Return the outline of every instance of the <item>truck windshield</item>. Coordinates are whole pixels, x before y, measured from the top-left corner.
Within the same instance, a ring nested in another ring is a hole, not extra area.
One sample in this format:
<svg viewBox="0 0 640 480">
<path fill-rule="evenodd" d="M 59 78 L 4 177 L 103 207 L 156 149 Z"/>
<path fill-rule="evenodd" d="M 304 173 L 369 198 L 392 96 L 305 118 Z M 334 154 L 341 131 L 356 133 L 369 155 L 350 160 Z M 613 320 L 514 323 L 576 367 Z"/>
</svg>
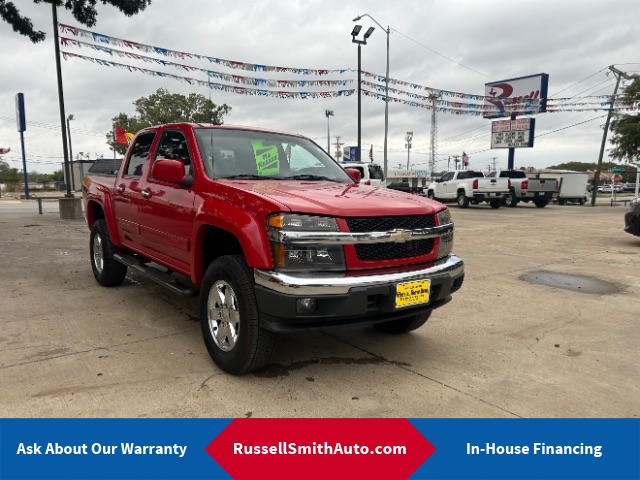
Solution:
<svg viewBox="0 0 640 480">
<path fill-rule="evenodd" d="M 217 128 L 195 128 L 197 142 L 207 175 L 215 179 L 286 179 L 309 180 L 326 180 L 347 183 L 354 182 L 339 165 L 318 146 L 309 139 L 281 134 L 266 132 L 215 127 Z"/>
</svg>

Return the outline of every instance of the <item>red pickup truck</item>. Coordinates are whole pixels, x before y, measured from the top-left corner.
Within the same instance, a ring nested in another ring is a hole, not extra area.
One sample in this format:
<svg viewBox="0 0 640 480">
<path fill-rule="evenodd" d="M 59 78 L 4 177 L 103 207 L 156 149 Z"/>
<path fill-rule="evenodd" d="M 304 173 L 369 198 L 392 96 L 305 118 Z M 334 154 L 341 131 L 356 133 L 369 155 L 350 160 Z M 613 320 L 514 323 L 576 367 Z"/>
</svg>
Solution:
<svg viewBox="0 0 640 480">
<path fill-rule="evenodd" d="M 303 136 L 245 127 L 176 123 L 147 128 L 138 132 L 131 143 L 117 175 L 88 174 L 83 180 L 83 198 L 90 235 L 90 256 L 93 273 L 99 285 L 116 286 L 124 281 L 129 268 L 180 294 L 190 296 L 200 294 L 200 321 L 206 347 L 217 366 L 230 373 L 241 374 L 266 365 L 274 348 L 276 333 L 332 326 L 372 324 L 383 332 L 404 333 L 422 326 L 435 309 L 449 302 L 464 280 L 464 262 L 452 253 L 454 227 L 448 209 L 438 202 L 392 190 L 358 184 L 358 171 L 343 170 L 320 146 Z"/>
</svg>

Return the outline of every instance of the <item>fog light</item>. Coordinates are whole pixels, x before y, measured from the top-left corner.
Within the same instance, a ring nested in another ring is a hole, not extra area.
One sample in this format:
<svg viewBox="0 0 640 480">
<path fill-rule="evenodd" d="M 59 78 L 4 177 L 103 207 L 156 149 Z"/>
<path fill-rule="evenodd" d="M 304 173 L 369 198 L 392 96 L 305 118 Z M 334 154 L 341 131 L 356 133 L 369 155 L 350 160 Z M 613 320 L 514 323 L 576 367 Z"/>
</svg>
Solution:
<svg viewBox="0 0 640 480">
<path fill-rule="evenodd" d="M 301 298 L 297 299 L 296 306 L 296 312 L 299 314 L 310 313 L 316 310 L 316 298 Z"/>
</svg>

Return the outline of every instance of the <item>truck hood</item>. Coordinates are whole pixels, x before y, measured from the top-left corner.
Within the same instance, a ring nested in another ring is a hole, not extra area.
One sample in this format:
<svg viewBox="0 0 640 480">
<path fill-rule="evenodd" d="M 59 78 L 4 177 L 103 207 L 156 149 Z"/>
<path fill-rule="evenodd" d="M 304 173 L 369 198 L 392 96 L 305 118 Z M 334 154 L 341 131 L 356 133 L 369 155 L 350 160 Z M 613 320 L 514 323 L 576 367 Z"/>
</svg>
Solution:
<svg viewBox="0 0 640 480">
<path fill-rule="evenodd" d="M 332 182 L 267 180 L 253 181 L 227 180 L 223 183 L 283 205 L 283 209 L 301 213 L 342 217 L 365 216 L 389 216 L 433 214 L 443 209 L 443 205 L 438 202 L 422 197 L 385 188 Z"/>
</svg>

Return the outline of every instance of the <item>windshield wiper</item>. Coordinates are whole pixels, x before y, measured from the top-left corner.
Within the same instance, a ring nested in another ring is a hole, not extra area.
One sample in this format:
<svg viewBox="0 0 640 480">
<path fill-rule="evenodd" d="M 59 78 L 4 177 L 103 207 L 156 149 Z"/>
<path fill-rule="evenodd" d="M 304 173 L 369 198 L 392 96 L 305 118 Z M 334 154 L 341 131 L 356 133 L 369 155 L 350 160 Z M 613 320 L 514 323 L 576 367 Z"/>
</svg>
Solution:
<svg viewBox="0 0 640 480">
<path fill-rule="evenodd" d="M 285 178 L 299 180 L 323 180 L 336 182 L 340 180 L 338 180 L 326 176 L 310 174 L 296 174 L 298 175 L 293 175 Z"/>
<path fill-rule="evenodd" d="M 256 175 L 254 174 L 235 174 L 237 175 L 233 175 L 222 177 L 219 178 L 223 179 L 267 179 L 268 177 Z"/>
</svg>

